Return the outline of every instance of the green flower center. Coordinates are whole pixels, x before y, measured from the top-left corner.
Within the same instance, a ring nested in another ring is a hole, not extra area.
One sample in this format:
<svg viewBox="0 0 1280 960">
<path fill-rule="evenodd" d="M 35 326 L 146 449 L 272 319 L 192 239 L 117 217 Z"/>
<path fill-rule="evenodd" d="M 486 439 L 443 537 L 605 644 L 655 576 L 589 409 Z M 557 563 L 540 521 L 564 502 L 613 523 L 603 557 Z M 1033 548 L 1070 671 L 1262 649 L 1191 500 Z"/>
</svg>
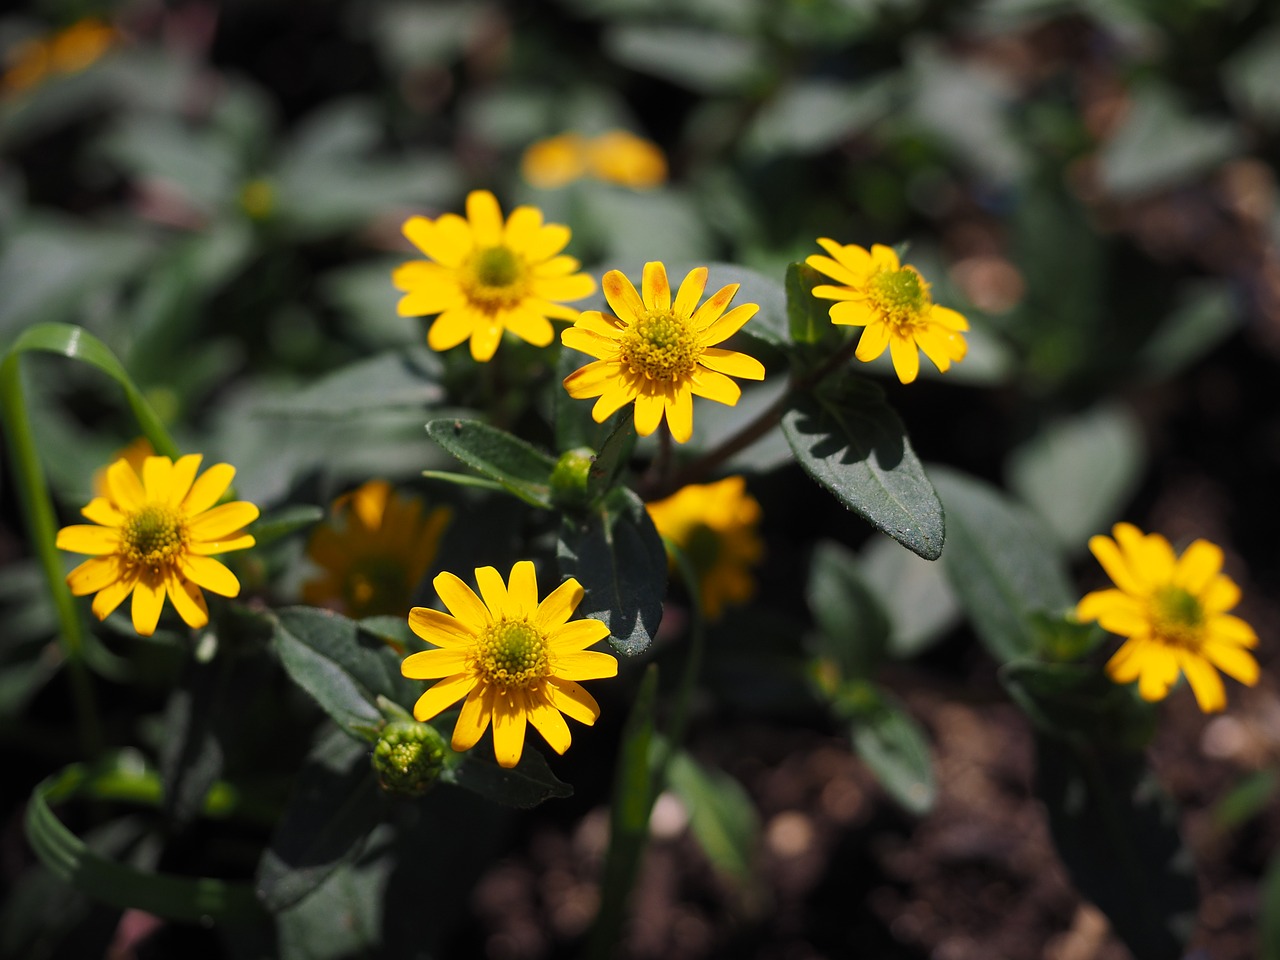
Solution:
<svg viewBox="0 0 1280 960">
<path fill-rule="evenodd" d="M 486 680 L 502 688 L 525 688 L 549 675 L 550 665 L 545 637 L 525 619 L 515 620 L 502 619 L 491 624 L 480 638 L 478 646 L 478 665 Z"/>
<path fill-rule="evenodd" d="M 651 380 L 665 382 L 684 380 L 693 374 L 704 349 L 689 319 L 668 312 L 646 314 L 633 324 L 621 341 L 620 359 L 635 374 L 640 374 Z"/>
<path fill-rule="evenodd" d="M 888 321 L 896 326 L 910 326 L 923 319 L 930 305 L 929 289 L 927 284 L 913 268 L 905 267 L 898 270 L 882 270 L 872 275 L 868 283 L 868 296 L 872 304 Z"/>
<path fill-rule="evenodd" d="M 412 585 L 408 583 L 406 566 L 397 559 L 384 556 L 371 556 L 354 560 L 343 585 L 348 615 L 356 619 L 380 614 L 393 615 L 401 613 L 407 606 Z"/>
<path fill-rule="evenodd" d="M 1184 589 L 1176 586 L 1166 586 L 1156 590 L 1151 596 L 1150 613 L 1154 631 L 1161 639 L 1174 644 L 1195 649 L 1201 646 L 1205 616 L 1203 607 L 1199 599 Z"/>
<path fill-rule="evenodd" d="M 155 568 L 171 562 L 186 549 L 189 537 L 185 520 L 179 512 L 166 505 L 149 504 L 128 517 L 121 530 L 123 552 L 129 561 Z"/>
<path fill-rule="evenodd" d="M 524 299 L 528 286 L 525 268 L 522 262 L 510 248 L 503 245 L 476 250 L 466 263 L 462 272 L 461 280 L 464 291 L 473 304 L 489 312 L 512 307 Z"/>
</svg>

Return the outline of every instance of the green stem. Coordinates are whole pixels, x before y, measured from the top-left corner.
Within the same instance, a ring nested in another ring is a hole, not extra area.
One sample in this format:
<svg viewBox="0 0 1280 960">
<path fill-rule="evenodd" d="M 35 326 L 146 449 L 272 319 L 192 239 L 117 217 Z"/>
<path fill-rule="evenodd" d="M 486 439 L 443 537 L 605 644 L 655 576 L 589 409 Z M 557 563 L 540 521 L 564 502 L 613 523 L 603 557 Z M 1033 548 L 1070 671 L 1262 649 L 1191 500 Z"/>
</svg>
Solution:
<svg viewBox="0 0 1280 960">
<path fill-rule="evenodd" d="M 3 420 L 18 495 L 32 544 L 50 590 L 59 626 L 59 639 L 68 670 L 81 744 L 88 757 L 98 755 L 103 745 L 97 722 L 96 700 L 85 659 L 82 624 L 64 577 L 60 553 L 56 546 L 57 524 L 42 465 L 35 442 L 22 386 L 19 353 L 10 351 L 0 364 L 0 416 Z"/>
</svg>

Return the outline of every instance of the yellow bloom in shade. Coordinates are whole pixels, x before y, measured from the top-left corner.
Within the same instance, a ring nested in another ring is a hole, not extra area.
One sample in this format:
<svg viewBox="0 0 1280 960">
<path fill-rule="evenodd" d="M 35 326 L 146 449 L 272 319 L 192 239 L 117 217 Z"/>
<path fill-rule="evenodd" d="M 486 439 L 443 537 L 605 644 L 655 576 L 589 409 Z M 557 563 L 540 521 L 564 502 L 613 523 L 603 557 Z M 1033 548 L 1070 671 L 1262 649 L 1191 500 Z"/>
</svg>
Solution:
<svg viewBox="0 0 1280 960">
<path fill-rule="evenodd" d="M 919 352 L 923 352 L 942 373 L 964 358 L 968 348 L 962 333 L 970 328 L 961 313 L 932 303 L 928 284 L 913 266 L 901 264 L 894 249 L 876 244 L 869 251 L 857 245 L 842 245 L 823 237 L 817 241 L 831 256 L 809 255 L 805 263 L 842 285 L 819 285 L 812 290 L 815 297 L 836 301 L 828 310 L 833 324 L 865 327 L 854 355 L 864 363 L 880 357 L 888 346 L 896 373 L 903 384 L 914 382 L 919 370 Z"/>
<path fill-rule="evenodd" d="M 61 549 L 94 556 L 74 569 L 66 579 L 75 596 L 96 593 L 91 610 L 103 620 L 132 592 L 132 623 L 140 635 L 149 636 L 154 632 L 167 594 L 181 618 L 194 629 L 208 623 L 208 610 L 201 588 L 229 598 L 238 595 L 241 586 L 233 573 L 212 556 L 253 546 L 255 538 L 240 531 L 260 515 L 257 506 L 244 500 L 214 506 L 233 480 L 235 468 L 227 464 L 215 464 L 197 477 L 202 456 L 194 453 L 174 461 L 164 456 L 146 457 L 139 475 L 126 459 L 118 460 L 107 469 L 105 494 L 94 498 L 81 511 L 94 525 L 71 525 L 59 531 L 55 544 Z"/>
<path fill-rule="evenodd" d="M 1113 529 L 1114 539 L 1099 535 L 1091 538 L 1088 546 L 1116 586 L 1087 594 L 1078 604 L 1075 615 L 1082 621 L 1097 621 L 1105 630 L 1128 638 L 1106 665 L 1107 672 L 1118 684 L 1138 680 L 1140 695 L 1149 702 L 1163 699 L 1181 671 L 1186 677 L 1203 712 L 1221 711 L 1227 702 L 1224 686 L 1215 668 L 1249 686 L 1257 682 L 1259 667 L 1249 650 L 1257 645 L 1257 635 L 1245 621 L 1226 612 L 1238 603 L 1241 591 L 1231 579 L 1221 573 L 1223 550 L 1206 540 L 1195 540 L 1179 558 L 1163 535 L 1145 534 L 1129 523 L 1119 523 Z"/>
<path fill-rule="evenodd" d="M 565 378 L 563 385 L 574 399 L 598 397 L 591 415 L 600 423 L 626 404 L 635 401 L 634 420 L 637 433 L 646 437 L 655 431 L 665 416 L 674 440 L 685 443 L 692 434 L 694 395 L 733 406 L 742 393 L 730 376 L 762 380 L 766 370 L 756 358 L 714 346 L 736 333 L 758 310 L 757 304 L 744 304 L 724 313 L 740 285 L 728 284 L 698 307 L 709 274 L 705 266 L 689 271 L 673 302 L 666 271 L 662 262 L 648 262 L 643 269 L 642 297 L 621 271 L 608 271 L 602 281 L 605 297 L 617 316 L 587 310 L 560 336 L 564 345 L 598 358 Z"/>
<path fill-rule="evenodd" d="M 125 459 L 136 472 L 140 472 L 146 459 L 157 454 L 148 437 L 142 436 L 136 438 L 123 448 L 117 451 L 110 460 Z M 94 472 L 92 480 L 92 488 L 95 497 L 104 497 L 108 495 L 108 489 L 106 483 L 107 472 L 109 467 L 104 467 Z"/>
<path fill-rule="evenodd" d="M 588 145 L 587 160 L 592 174 L 600 180 L 635 189 L 646 189 L 661 185 L 667 178 L 666 158 L 660 148 L 653 142 L 624 130 L 613 130 L 594 138 Z"/>
<path fill-rule="evenodd" d="M 594 278 L 578 271 L 578 260 L 560 253 L 571 238 L 568 226 L 544 223 L 541 211 L 531 206 L 517 207 L 505 221 L 495 196 L 487 190 L 471 191 L 466 202 L 467 218 L 447 212 L 435 220 L 414 216 L 403 224 L 404 235 L 430 259 L 406 262 L 393 272 L 393 284 L 405 294 L 397 304 L 400 317 L 438 315 L 428 331 L 428 344 L 433 350 L 446 351 L 469 339 L 472 358 L 483 363 L 492 358 L 505 330 L 538 347 L 552 344 L 555 332 L 548 318 L 574 320 L 580 311 L 563 303 L 587 297 L 596 290 Z"/>
<path fill-rule="evenodd" d="M 336 519 L 315 529 L 308 547 L 308 555 L 323 571 L 320 577 L 303 584 L 302 595 L 307 604 L 330 607 L 356 619 L 377 615 L 402 615 L 435 558 L 440 538 L 453 513 L 444 506 L 423 515 L 423 501 L 398 495 L 386 480 L 371 480 L 335 503 Z"/>
<path fill-rule="evenodd" d="M 746 492 L 745 478 L 732 476 L 711 484 L 685 486 L 670 497 L 645 505 L 657 531 L 684 551 L 698 576 L 703 610 L 709 619 L 719 619 L 727 603 L 740 604 L 750 599 L 756 588 L 749 570 L 763 558 L 764 545 L 757 532 L 762 510 L 757 500 Z"/>
<path fill-rule="evenodd" d="M 562 187 L 581 178 L 586 173 L 588 152 L 586 140 L 579 134 L 570 132 L 537 141 L 526 148 L 521 161 L 521 172 L 525 180 L 532 185 L 544 189 L 554 189 Z"/>
<path fill-rule="evenodd" d="M 438 648 L 410 654 L 402 663 L 402 675 L 414 679 L 441 679 L 420 697 L 414 707 L 414 718 L 424 722 L 465 697 L 452 737 L 452 747 L 460 752 L 475 746 L 492 721 L 495 755 L 500 766 L 514 767 L 521 757 L 527 724 L 531 724 L 557 753 L 563 754 L 572 740 L 563 714 L 591 726 L 599 716 L 599 705 L 578 681 L 616 676 L 618 662 L 612 655 L 585 649 L 608 636 L 608 626 L 596 619 L 569 620 L 585 593 L 576 579 L 568 578 L 539 603 L 534 564 L 528 560 L 515 563 L 506 584 L 493 566 L 475 569 L 480 597 L 453 573 L 443 572 L 432 581 L 449 614 L 418 606 L 409 613 L 409 626 L 420 637 Z"/>
<path fill-rule="evenodd" d="M 51 76 L 78 73 L 100 59 L 116 42 L 119 37 L 115 28 L 95 18 L 85 18 L 48 37 L 27 40 L 14 48 L 6 58 L 7 67 L 0 81 L 0 90 L 11 95 L 36 87 Z"/>
</svg>

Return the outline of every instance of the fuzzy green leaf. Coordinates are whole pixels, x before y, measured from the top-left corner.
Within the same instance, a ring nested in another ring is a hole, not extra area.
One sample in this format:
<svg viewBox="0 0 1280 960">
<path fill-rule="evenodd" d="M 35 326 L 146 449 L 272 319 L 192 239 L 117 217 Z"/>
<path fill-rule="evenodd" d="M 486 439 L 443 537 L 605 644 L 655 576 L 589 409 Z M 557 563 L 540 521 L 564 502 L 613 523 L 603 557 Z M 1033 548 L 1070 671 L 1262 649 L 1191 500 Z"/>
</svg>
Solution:
<svg viewBox="0 0 1280 960">
<path fill-rule="evenodd" d="M 680 751 L 671 756 L 667 770 L 667 783 L 688 811 L 690 831 L 716 870 L 742 883 L 750 879 L 760 836 L 759 816 L 747 792 L 737 780 L 722 771 L 704 767 L 686 752 Z"/>
<path fill-rule="evenodd" d="M 922 815 L 931 809 L 936 799 L 937 790 L 928 740 L 922 728 L 904 708 L 876 685 L 864 681 L 846 685 L 837 692 L 833 705 L 837 712 L 851 721 L 851 738 L 855 750 L 890 795 L 908 811 Z"/>
<path fill-rule="evenodd" d="M 819 654 L 830 657 L 839 665 L 842 678 L 849 679 L 870 677 L 884 657 L 890 634 L 890 624 L 884 608 L 860 575 L 858 557 L 846 548 L 832 541 L 818 543 L 814 553 L 805 595 L 820 632 L 817 642 Z"/>
<path fill-rule="evenodd" d="M 552 508 L 550 478 L 556 464 L 555 459 L 508 433 L 478 421 L 454 419 L 438 419 L 425 424 L 428 435 L 456 458 L 485 476 L 497 482 L 514 495 L 532 505 L 548 509 Z"/>
</svg>

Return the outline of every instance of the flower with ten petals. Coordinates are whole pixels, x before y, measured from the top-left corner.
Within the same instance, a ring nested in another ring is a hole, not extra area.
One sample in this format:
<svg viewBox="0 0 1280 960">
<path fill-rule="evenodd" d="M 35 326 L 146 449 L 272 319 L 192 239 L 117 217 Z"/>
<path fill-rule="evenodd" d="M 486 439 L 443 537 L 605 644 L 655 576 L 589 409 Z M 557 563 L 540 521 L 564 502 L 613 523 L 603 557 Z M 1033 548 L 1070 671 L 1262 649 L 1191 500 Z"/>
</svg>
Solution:
<svg viewBox="0 0 1280 960">
<path fill-rule="evenodd" d="M 413 716 L 424 723 L 465 696 L 452 738 L 452 748 L 461 752 L 475 746 L 492 720 L 495 755 L 501 766 L 513 767 L 520 761 L 527 724 L 532 724 L 555 751 L 564 754 L 572 739 L 562 713 L 591 726 L 600 714 L 598 703 L 577 681 L 616 676 L 618 663 L 612 655 L 585 649 L 608 636 L 608 626 L 596 619 L 569 620 L 585 593 L 579 583 L 570 577 L 539 603 L 534 564 L 522 560 L 513 566 L 507 584 L 493 566 L 475 569 L 480 597 L 453 573 L 443 572 L 432 581 L 449 614 L 418 606 L 409 613 L 409 625 L 416 634 L 438 648 L 413 653 L 402 662 L 402 675 L 414 679 L 442 679 L 417 699 Z"/>
<path fill-rule="evenodd" d="M 1258 665 L 1249 650 L 1258 644 L 1255 632 L 1245 621 L 1226 612 L 1238 603 L 1241 591 L 1231 579 L 1221 573 L 1223 550 L 1206 540 L 1196 540 L 1178 557 L 1164 536 L 1143 533 L 1130 523 L 1115 524 L 1112 538 L 1096 535 L 1089 540 L 1089 548 L 1116 586 L 1087 594 L 1078 604 L 1075 615 L 1082 621 L 1097 621 L 1105 630 L 1128 638 L 1106 665 L 1107 672 L 1118 684 L 1138 680 L 1140 696 L 1151 702 L 1164 698 L 1181 671 L 1186 677 L 1203 712 L 1221 711 L 1227 701 L 1224 686 L 1215 668 L 1249 686 L 1258 681 Z"/>
<path fill-rule="evenodd" d="M 105 495 L 93 498 L 80 512 L 95 525 L 71 525 L 60 530 L 55 544 L 61 549 L 94 556 L 71 571 L 66 580 L 75 596 L 96 593 L 91 610 L 103 620 L 132 592 L 132 622 L 139 635 L 150 636 L 155 630 L 167 593 L 182 620 L 195 629 L 208 623 L 208 610 L 201 588 L 229 598 L 239 594 L 240 585 L 234 574 L 211 555 L 252 547 L 255 539 L 240 530 L 260 515 L 256 505 L 241 500 L 214 506 L 231 484 L 236 469 L 228 464 L 214 464 L 197 477 L 202 455 L 190 454 L 175 461 L 163 456 L 146 457 L 139 475 L 126 459 L 119 459 L 107 469 Z"/>
<path fill-rule="evenodd" d="M 505 330 L 537 346 L 548 346 L 554 339 L 554 330 L 548 318 L 575 320 L 580 311 L 563 303 L 588 296 L 595 291 L 595 279 L 578 271 L 578 260 L 560 253 L 571 238 L 568 226 L 544 223 L 541 211 L 531 206 L 517 207 L 505 221 L 495 196 L 487 190 L 471 191 L 466 201 L 467 219 L 448 212 L 435 220 L 414 216 L 403 224 L 404 235 L 430 259 L 405 262 L 393 272 L 393 284 L 404 293 L 397 306 L 400 317 L 437 315 L 428 332 L 428 344 L 433 350 L 446 351 L 469 339 L 472 358 L 482 362 L 492 359 Z"/>
<path fill-rule="evenodd" d="M 764 545 L 757 532 L 761 511 L 758 501 L 746 492 L 745 478 L 732 476 L 710 484 L 685 486 L 669 497 L 645 506 L 659 533 L 684 551 L 698 577 L 702 608 L 709 619 L 719 619 L 726 603 L 740 604 L 750 599 L 756 588 L 749 570 L 763 558 Z"/>
<path fill-rule="evenodd" d="M 304 584 L 301 592 L 305 603 L 333 608 L 355 619 L 377 615 L 402 615 L 435 558 L 441 536 L 453 513 L 446 506 L 433 509 L 423 517 L 423 503 L 419 498 L 400 497 L 386 480 L 371 480 L 335 502 L 335 519 L 316 528 L 308 545 L 308 557 L 323 570 L 322 575 Z"/>
<path fill-rule="evenodd" d="M 608 271 L 602 281 L 605 297 L 617 316 L 587 310 L 560 336 L 564 345 L 598 358 L 565 378 L 563 385 L 574 399 L 598 397 L 591 415 L 599 423 L 633 400 L 635 429 L 642 436 L 653 434 L 665 416 L 674 440 L 685 443 L 693 433 L 692 397 L 700 396 L 733 406 L 742 393 L 730 376 L 762 381 L 766 370 L 754 357 L 715 346 L 736 333 L 759 309 L 757 304 L 743 304 L 724 312 L 740 285 L 728 284 L 698 307 L 709 273 L 704 266 L 689 271 L 673 302 L 666 271 L 662 262 L 649 262 L 644 267 L 641 296 L 621 271 Z"/>
<path fill-rule="evenodd" d="M 943 373 L 966 356 L 967 345 L 962 333 L 970 328 L 961 313 L 932 303 L 928 284 L 914 267 L 900 264 L 895 250 L 876 244 L 869 251 L 857 245 L 841 245 L 825 237 L 817 241 L 831 256 L 809 255 L 805 263 L 842 285 L 816 285 L 813 296 L 837 301 L 828 309 L 833 324 L 864 327 L 854 355 L 864 363 L 878 358 L 888 346 L 896 373 L 903 384 L 912 382 L 919 372 L 919 350 Z"/>
</svg>

